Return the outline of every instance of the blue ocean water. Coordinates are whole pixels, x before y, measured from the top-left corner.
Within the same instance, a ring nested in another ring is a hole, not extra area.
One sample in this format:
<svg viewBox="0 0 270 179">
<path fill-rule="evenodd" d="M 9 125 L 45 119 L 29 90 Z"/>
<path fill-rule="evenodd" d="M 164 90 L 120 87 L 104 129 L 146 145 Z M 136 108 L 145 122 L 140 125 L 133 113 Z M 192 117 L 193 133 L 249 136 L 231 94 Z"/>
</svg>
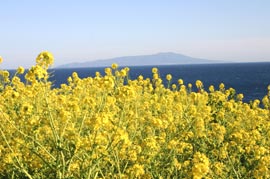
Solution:
<svg viewBox="0 0 270 179">
<path fill-rule="evenodd" d="M 179 65 L 157 66 L 136 66 L 130 67 L 130 72 L 129 74 L 131 79 L 135 79 L 140 75 L 151 78 L 152 76 L 152 68 L 157 67 L 162 78 L 166 81 L 165 78 L 167 74 L 172 74 L 173 78 L 171 83 L 177 83 L 177 79 L 183 79 L 185 84 L 191 83 L 194 85 L 196 80 L 200 80 L 204 83 L 204 87 L 207 91 L 210 85 L 214 85 L 217 90 L 220 83 L 224 83 L 226 88 L 230 88 L 231 87 L 235 89 L 237 93 L 244 93 L 244 102 L 249 102 L 250 100 L 261 99 L 267 94 L 267 87 L 270 83 L 270 63 L 266 62 L 264 63 L 237 63 L 215 64 L 186 65 Z M 76 71 L 81 79 L 89 76 L 94 77 L 97 70 L 102 74 L 104 74 L 104 67 L 101 68 L 84 68 L 62 69 L 52 69 L 53 77 L 52 75 L 51 79 L 54 83 L 54 87 L 59 87 L 61 83 L 66 83 L 69 76 L 71 76 L 72 72 Z"/>
</svg>

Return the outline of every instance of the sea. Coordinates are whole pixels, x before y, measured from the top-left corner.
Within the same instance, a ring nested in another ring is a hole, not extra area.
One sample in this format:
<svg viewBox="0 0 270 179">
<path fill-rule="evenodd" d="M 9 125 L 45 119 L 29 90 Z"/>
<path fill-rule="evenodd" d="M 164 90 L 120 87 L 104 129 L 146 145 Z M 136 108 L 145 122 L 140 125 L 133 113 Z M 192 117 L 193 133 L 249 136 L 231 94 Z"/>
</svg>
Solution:
<svg viewBox="0 0 270 179">
<path fill-rule="evenodd" d="M 267 86 L 270 85 L 270 62 L 261 62 L 259 63 L 235 63 L 213 64 L 174 65 L 152 66 L 131 66 L 129 74 L 130 79 L 136 79 L 139 75 L 143 75 L 146 78 L 152 78 L 152 68 L 156 66 L 159 70 L 159 73 L 165 84 L 166 82 L 166 75 L 169 74 L 173 75 L 172 82 L 177 84 L 178 79 L 183 79 L 184 84 L 192 83 L 195 87 L 195 81 L 200 79 L 203 83 L 206 91 L 210 85 L 214 85 L 217 90 L 220 83 L 224 83 L 226 89 L 230 88 L 234 88 L 238 94 L 242 93 L 244 96 L 243 102 L 249 102 L 257 99 L 261 100 L 267 93 Z M 53 83 L 53 88 L 59 88 L 62 83 L 67 83 L 67 78 L 71 76 L 72 72 L 77 72 L 80 78 L 90 77 L 94 77 L 97 71 L 104 75 L 104 71 L 105 67 L 90 67 L 86 68 L 74 68 L 64 69 L 58 68 L 52 69 L 49 71 L 53 74 L 50 79 Z M 120 69 L 125 67 L 119 67 Z"/>
</svg>

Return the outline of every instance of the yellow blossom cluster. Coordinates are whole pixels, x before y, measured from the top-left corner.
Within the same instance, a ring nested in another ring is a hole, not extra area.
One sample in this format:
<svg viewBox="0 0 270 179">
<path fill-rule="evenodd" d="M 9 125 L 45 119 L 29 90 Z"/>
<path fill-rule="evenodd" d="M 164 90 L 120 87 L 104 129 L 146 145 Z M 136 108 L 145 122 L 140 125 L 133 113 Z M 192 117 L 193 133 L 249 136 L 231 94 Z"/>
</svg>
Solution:
<svg viewBox="0 0 270 179">
<path fill-rule="evenodd" d="M 262 101 L 264 107 L 260 106 L 261 101 L 255 100 L 249 104 L 242 102 L 243 95 L 235 93 L 233 88 L 226 89 L 223 83 L 219 84 L 219 89 L 215 91 L 214 86 L 210 86 L 208 91 L 204 89 L 203 82 L 198 80 L 194 85 L 199 89 L 192 92 L 192 84 L 184 84 L 183 80 L 179 79 L 177 84 L 170 84 L 172 77 L 169 73 L 166 77 L 168 83 L 163 82 L 157 68 L 152 68 L 153 78 L 145 78 L 141 75 L 133 80 L 129 79 L 129 68 L 120 68 L 117 64 L 113 64 L 111 68 L 106 68 L 104 77 L 98 71 L 94 77 L 81 78 L 75 71 L 67 80 L 67 84 L 63 84 L 58 88 L 52 88 L 52 83 L 48 80 L 49 74 L 47 70 L 53 62 L 53 55 L 48 52 L 43 52 L 36 58 L 36 65 L 32 67 L 25 73 L 24 67 L 19 67 L 14 77 L 10 77 L 8 71 L 0 70 L 0 178 L 192 178 L 196 179 L 209 178 L 255 178 L 259 179 L 270 178 L 270 87 L 267 94 Z M 17 75 L 25 75 L 26 83 L 22 82 Z"/>
</svg>

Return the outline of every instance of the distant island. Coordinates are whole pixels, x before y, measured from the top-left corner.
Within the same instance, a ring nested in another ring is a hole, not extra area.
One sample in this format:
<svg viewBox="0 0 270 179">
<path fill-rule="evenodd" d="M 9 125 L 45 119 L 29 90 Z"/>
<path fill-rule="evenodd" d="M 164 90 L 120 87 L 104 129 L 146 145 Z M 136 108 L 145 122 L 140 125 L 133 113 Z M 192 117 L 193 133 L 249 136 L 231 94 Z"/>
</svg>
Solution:
<svg viewBox="0 0 270 179">
<path fill-rule="evenodd" d="M 218 61 L 203 59 L 190 57 L 185 55 L 180 54 L 171 52 L 167 52 L 163 53 L 159 53 L 150 55 L 130 56 L 119 57 L 107 59 L 103 59 L 97 60 L 78 63 L 72 63 L 61 65 L 55 68 L 71 68 L 92 67 L 104 67 L 111 66 L 112 63 L 116 63 L 120 66 L 140 66 L 161 65 L 167 65 L 188 64 L 203 64 L 218 63 L 222 63 L 222 61 Z"/>
</svg>

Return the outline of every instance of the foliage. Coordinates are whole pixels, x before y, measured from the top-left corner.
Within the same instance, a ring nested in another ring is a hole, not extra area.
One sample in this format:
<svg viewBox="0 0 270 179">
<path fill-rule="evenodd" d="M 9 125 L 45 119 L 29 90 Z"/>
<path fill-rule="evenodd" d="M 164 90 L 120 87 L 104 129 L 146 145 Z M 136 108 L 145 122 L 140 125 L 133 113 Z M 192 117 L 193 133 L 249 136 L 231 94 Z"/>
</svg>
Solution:
<svg viewBox="0 0 270 179">
<path fill-rule="evenodd" d="M 178 84 L 171 84 L 172 75 L 168 74 L 164 86 L 157 68 L 152 69 L 153 79 L 145 79 L 140 75 L 136 80 L 130 80 L 128 76 L 129 68 L 120 69 L 117 64 L 113 64 L 111 68 L 105 68 L 106 75 L 102 76 L 97 71 L 96 76 L 81 79 L 75 71 L 67 80 L 69 84 L 62 84 L 60 88 L 51 88 L 52 84 L 48 79 L 49 75 L 47 70 L 53 62 L 53 56 L 48 52 L 42 52 L 37 58 L 35 66 L 31 67 L 25 75 L 26 83 L 21 82 L 18 76 L 24 74 L 24 69 L 20 66 L 12 79 L 7 71 L 0 70 L 0 177 L 5 178 L 192 178 L 196 179 L 205 178 L 270 178 L 270 133 L 269 92 L 263 99 L 264 108 L 259 107 L 260 100 L 256 100 L 248 104 L 242 102 L 243 95 L 235 93 L 234 88 L 225 89 L 224 84 L 220 84 L 219 89 L 215 90 L 213 86 L 209 86 L 209 93 L 205 90 L 201 81 L 196 82 L 197 92 L 192 91 L 192 84 L 185 85 L 182 79 L 178 79 Z"/>
</svg>

